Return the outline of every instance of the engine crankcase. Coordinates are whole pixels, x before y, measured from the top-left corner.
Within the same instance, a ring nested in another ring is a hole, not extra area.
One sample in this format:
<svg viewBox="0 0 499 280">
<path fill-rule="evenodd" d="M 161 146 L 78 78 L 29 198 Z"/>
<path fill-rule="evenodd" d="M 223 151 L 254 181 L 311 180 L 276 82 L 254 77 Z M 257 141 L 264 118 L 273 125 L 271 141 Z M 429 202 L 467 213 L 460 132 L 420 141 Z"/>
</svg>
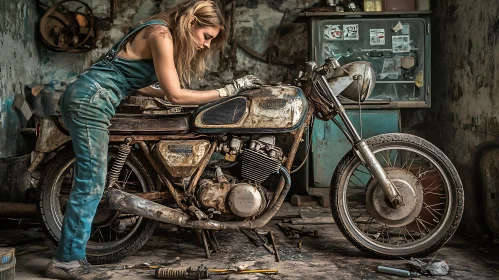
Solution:
<svg viewBox="0 0 499 280">
<path fill-rule="evenodd" d="M 205 179 L 200 182 L 197 198 L 202 207 L 206 209 L 213 209 L 221 212 L 222 213 L 232 213 L 242 218 L 251 217 L 260 214 L 265 208 L 267 201 L 265 190 L 258 186 L 248 183 L 240 183 L 236 184 L 224 183 L 217 183 L 210 179 Z"/>
</svg>

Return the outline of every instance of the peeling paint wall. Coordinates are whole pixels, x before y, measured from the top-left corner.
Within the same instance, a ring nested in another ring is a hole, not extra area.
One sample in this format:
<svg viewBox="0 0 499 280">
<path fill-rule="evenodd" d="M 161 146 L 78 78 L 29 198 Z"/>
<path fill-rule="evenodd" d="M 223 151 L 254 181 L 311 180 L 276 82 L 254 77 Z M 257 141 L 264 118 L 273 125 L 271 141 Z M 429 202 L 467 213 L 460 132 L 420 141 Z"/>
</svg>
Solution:
<svg viewBox="0 0 499 280">
<path fill-rule="evenodd" d="M 463 182 L 465 191 L 465 212 L 462 226 L 471 235 L 483 233 L 483 188 L 480 184 L 477 175 L 478 171 L 477 156 L 480 152 L 481 148 L 491 143 L 498 143 L 499 133 L 499 8 L 497 0 L 472 1 L 461 0 L 439 0 L 434 3 L 432 19 L 432 66 L 433 83 L 432 88 L 432 108 L 428 110 L 404 112 L 403 121 L 415 131 L 439 146 L 449 157 L 456 166 Z"/>
<path fill-rule="evenodd" d="M 25 127 L 27 123 L 21 113 L 14 108 L 14 101 L 15 93 L 21 93 L 25 82 L 36 82 L 40 79 L 37 65 L 39 60 L 36 45 L 34 41 L 35 34 L 34 29 L 34 21 L 33 17 L 37 17 L 33 1 L 25 0 L 21 1 L 0 1 L 0 48 L 1 52 L 0 61 L 0 158 L 11 156 L 28 151 L 27 144 L 23 141 L 19 141 L 21 127 Z"/>
</svg>

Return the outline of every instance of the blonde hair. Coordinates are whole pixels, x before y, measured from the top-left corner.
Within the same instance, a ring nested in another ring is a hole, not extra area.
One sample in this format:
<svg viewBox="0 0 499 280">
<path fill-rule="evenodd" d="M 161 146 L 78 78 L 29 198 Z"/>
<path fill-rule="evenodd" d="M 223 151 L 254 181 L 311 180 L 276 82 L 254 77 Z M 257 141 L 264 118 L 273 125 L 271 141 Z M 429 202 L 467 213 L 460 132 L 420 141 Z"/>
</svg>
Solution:
<svg viewBox="0 0 499 280">
<path fill-rule="evenodd" d="M 206 0 L 187 0 L 173 7 L 167 11 L 157 14 L 145 20 L 157 19 L 166 22 L 172 34 L 174 49 L 174 59 L 176 68 L 182 85 L 184 86 L 189 84 L 191 80 L 191 72 L 200 78 L 204 75 L 206 68 L 206 59 L 210 53 L 221 49 L 225 43 L 227 39 L 226 25 L 225 20 L 218 6 L 214 1 Z M 196 40 L 190 28 L 193 18 L 196 27 L 216 27 L 220 28 L 220 33 L 212 41 L 210 45 L 210 49 L 197 50 L 196 45 Z"/>
</svg>

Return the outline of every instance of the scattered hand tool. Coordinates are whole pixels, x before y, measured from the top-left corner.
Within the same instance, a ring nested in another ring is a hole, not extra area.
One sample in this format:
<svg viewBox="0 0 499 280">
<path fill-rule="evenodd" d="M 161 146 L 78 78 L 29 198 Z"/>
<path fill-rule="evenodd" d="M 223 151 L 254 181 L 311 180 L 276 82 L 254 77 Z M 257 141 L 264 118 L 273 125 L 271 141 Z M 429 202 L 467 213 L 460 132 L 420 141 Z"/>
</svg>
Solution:
<svg viewBox="0 0 499 280">
<path fill-rule="evenodd" d="M 283 233 L 287 236 L 294 236 L 298 235 L 298 237 L 308 236 L 311 237 L 319 237 L 319 235 L 318 230 L 310 231 L 306 231 L 304 226 L 303 228 L 303 226 L 299 229 L 290 225 L 286 225 L 282 223 L 278 223 L 276 224 Z"/>
<path fill-rule="evenodd" d="M 280 259 L 278 250 L 277 245 L 276 246 L 274 235 L 275 233 L 272 229 L 268 234 L 270 237 L 271 243 L 272 241 L 273 248 L 275 252 L 276 260 L 278 262 L 280 262 Z"/>
<path fill-rule="evenodd" d="M 270 253 L 275 254 L 275 252 L 268 244 L 268 240 L 267 240 L 259 233 L 255 231 L 246 230 L 244 229 L 240 229 L 240 231 L 244 234 L 257 246 L 262 246 L 270 252 Z"/>
<path fill-rule="evenodd" d="M 242 270 L 234 269 L 210 269 L 202 265 L 198 267 L 178 268 L 174 269 L 172 268 L 168 268 L 160 267 L 156 269 L 155 274 L 156 278 L 161 279 L 209 279 L 213 275 L 237 274 L 260 273 L 273 274 L 277 274 L 279 270 L 258 270 L 246 269 Z"/>
<path fill-rule="evenodd" d="M 117 270 L 134 269 L 154 269 L 158 268 L 158 266 L 149 264 L 150 263 L 140 263 L 142 264 L 130 265 L 121 265 L 112 267 L 113 270 Z"/>
</svg>

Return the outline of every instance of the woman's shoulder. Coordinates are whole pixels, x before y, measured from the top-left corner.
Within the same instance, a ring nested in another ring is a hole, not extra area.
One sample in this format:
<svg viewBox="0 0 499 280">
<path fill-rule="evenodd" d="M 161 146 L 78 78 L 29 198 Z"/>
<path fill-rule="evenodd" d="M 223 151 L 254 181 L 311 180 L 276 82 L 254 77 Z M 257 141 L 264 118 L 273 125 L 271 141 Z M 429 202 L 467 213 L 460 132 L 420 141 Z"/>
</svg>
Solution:
<svg viewBox="0 0 499 280">
<path fill-rule="evenodd" d="M 159 38 L 168 39 L 172 40 L 172 35 L 170 29 L 165 25 L 158 24 L 154 24 L 146 27 L 144 29 L 143 39 L 147 40 L 155 38 Z"/>
</svg>

